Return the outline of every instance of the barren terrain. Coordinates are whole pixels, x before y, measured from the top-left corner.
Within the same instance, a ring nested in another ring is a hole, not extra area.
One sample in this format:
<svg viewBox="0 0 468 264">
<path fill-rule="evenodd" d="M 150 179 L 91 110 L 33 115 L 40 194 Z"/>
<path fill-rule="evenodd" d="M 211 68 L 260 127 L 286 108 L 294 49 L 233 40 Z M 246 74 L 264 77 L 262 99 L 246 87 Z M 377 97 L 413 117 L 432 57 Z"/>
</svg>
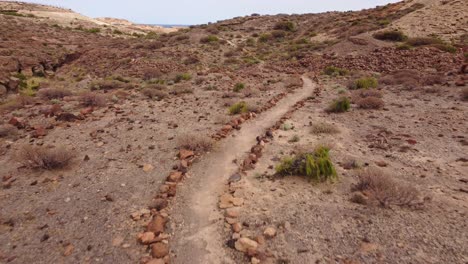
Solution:
<svg viewBox="0 0 468 264">
<path fill-rule="evenodd" d="M 94 19 L 60 8 L 0 0 L 0 263 L 344 263 L 468 263 L 468 182 L 467 47 L 468 10 L 461 0 L 402 1 L 362 11 L 296 15 L 246 16 L 183 29 L 166 31 L 112 18 Z"/>
</svg>

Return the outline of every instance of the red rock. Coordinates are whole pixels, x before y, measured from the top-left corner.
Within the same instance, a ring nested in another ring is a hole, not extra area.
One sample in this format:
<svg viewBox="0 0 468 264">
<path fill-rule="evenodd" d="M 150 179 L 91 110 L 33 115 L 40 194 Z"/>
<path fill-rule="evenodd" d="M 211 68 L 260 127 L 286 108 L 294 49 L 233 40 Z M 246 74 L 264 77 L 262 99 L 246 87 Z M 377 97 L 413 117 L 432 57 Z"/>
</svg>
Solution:
<svg viewBox="0 0 468 264">
<path fill-rule="evenodd" d="M 464 80 L 460 79 L 456 81 L 455 84 L 457 86 L 462 87 L 460 86 L 465 86 L 466 84 Z"/>
<path fill-rule="evenodd" d="M 171 182 L 179 182 L 182 178 L 183 175 L 182 172 L 176 171 L 171 172 L 170 174 L 167 178 L 168 181 Z"/>
<path fill-rule="evenodd" d="M 162 258 L 169 254 L 169 249 L 167 244 L 160 242 L 152 245 L 151 250 L 151 255 L 156 258 Z"/>
<path fill-rule="evenodd" d="M 417 141 L 413 139 L 408 139 L 407 142 L 412 145 L 418 144 L 417 143 Z"/>
<path fill-rule="evenodd" d="M 184 160 L 194 156 L 194 152 L 190 150 L 182 149 L 179 152 L 179 158 L 182 160 Z"/>
<path fill-rule="evenodd" d="M 89 107 L 89 108 L 82 109 L 80 112 L 81 115 L 85 116 L 91 114 L 94 110 L 94 108 L 93 107 Z"/>
<path fill-rule="evenodd" d="M 21 119 L 14 117 L 13 117 L 9 120 L 9 124 L 10 124 L 18 128 L 18 129 L 25 128 L 25 124 Z"/>
<path fill-rule="evenodd" d="M 234 128 L 230 125 L 227 125 L 223 126 L 221 130 L 225 132 L 228 132 L 232 130 Z"/>
<path fill-rule="evenodd" d="M 155 238 L 155 234 L 152 232 L 147 232 L 139 234 L 138 239 L 139 242 L 143 244 L 150 244 Z"/>
<path fill-rule="evenodd" d="M 32 135 L 34 138 L 38 138 L 43 137 L 47 135 L 47 130 L 42 126 L 35 126 Z"/>
<path fill-rule="evenodd" d="M 159 215 L 157 215 L 153 217 L 153 219 L 148 223 L 147 230 L 148 232 L 152 232 L 156 234 L 154 235 L 158 235 L 164 231 L 165 227 L 166 220 L 161 216 Z"/>
</svg>

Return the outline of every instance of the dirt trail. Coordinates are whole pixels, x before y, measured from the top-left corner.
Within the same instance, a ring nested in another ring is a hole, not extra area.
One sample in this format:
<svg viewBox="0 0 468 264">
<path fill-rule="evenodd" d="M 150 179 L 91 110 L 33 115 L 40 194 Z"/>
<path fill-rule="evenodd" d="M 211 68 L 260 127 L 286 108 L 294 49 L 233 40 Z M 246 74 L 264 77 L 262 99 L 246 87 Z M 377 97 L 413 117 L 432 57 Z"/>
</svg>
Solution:
<svg viewBox="0 0 468 264">
<path fill-rule="evenodd" d="M 297 102 L 311 95 L 315 87 L 310 79 L 303 77 L 304 83 L 303 87 L 279 102 L 275 107 L 268 111 L 259 115 L 256 119 L 245 124 L 242 129 L 233 136 L 222 141 L 213 152 L 204 156 L 203 160 L 193 166 L 190 172 L 191 178 L 187 180 L 185 185 L 180 187 L 172 214 L 175 231 L 172 244 L 172 249 L 175 254 L 174 263 L 234 263 L 225 250 L 223 246 L 225 238 L 222 236 L 223 218 L 217 207 L 218 199 L 224 185 L 229 177 L 236 172 L 237 166 L 233 161 L 244 156 L 256 142 L 256 137 L 270 127 Z"/>
</svg>

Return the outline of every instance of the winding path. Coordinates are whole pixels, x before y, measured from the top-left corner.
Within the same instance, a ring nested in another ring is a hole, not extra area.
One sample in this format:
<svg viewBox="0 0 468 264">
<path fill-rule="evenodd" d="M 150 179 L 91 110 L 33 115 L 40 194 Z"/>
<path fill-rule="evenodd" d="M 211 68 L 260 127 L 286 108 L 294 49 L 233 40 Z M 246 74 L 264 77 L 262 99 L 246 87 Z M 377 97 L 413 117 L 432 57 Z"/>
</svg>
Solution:
<svg viewBox="0 0 468 264">
<path fill-rule="evenodd" d="M 228 178 L 239 168 L 232 160 L 241 159 L 256 142 L 256 137 L 264 132 L 278 121 L 295 103 L 312 95 L 315 85 L 309 78 L 303 77 L 304 85 L 293 93 L 284 98 L 268 111 L 260 114 L 255 119 L 245 123 L 240 131 L 233 134 L 234 136 L 225 139 L 210 153 L 205 155 L 201 161 L 193 165 L 190 172 L 191 178 L 187 179 L 183 185 L 179 187 L 177 196 L 171 216 L 174 224 L 175 232 L 171 242 L 172 250 L 176 255 L 172 262 L 182 264 L 235 263 L 225 250 L 223 232 L 224 220 L 217 206 L 218 199 Z"/>
</svg>

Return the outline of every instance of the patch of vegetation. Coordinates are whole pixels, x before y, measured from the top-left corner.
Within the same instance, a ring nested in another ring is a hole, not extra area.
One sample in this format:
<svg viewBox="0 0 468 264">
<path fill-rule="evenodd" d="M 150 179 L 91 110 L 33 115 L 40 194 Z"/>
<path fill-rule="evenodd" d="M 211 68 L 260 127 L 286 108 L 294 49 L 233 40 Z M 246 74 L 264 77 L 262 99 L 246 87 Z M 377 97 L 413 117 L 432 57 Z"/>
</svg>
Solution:
<svg viewBox="0 0 468 264">
<path fill-rule="evenodd" d="M 101 32 L 101 29 L 99 28 L 92 28 L 84 30 L 89 33 L 93 33 L 96 34 Z"/>
<path fill-rule="evenodd" d="M 320 123 L 315 123 L 312 125 L 311 132 L 314 134 L 336 134 L 340 132 L 340 131 L 335 125 L 328 123 L 322 122 L 318 122 Z"/>
<path fill-rule="evenodd" d="M 216 36 L 214 35 L 210 35 L 208 36 L 203 37 L 200 39 L 200 43 L 204 43 L 204 44 L 208 43 L 212 43 L 220 41 L 218 40 L 220 39 Z"/>
<path fill-rule="evenodd" d="M 436 37 L 417 37 L 415 38 L 410 38 L 406 40 L 406 44 L 412 47 L 431 46 L 443 51 L 452 53 L 456 53 L 457 49 L 457 48 L 450 44 L 445 42 L 442 40 Z"/>
<path fill-rule="evenodd" d="M 258 41 L 262 43 L 265 43 L 272 39 L 274 37 L 269 33 L 263 33 L 265 34 L 261 34 L 258 38 Z"/>
<path fill-rule="evenodd" d="M 248 112 L 248 108 L 247 103 L 242 101 L 243 102 L 240 102 L 236 103 L 229 107 L 228 111 L 230 115 L 234 115 Z"/>
<path fill-rule="evenodd" d="M 74 152 L 68 150 L 62 146 L 52 148 L 44 147 L 40 147 L 28 145 L 24 145 L 17 155 L 18 160 L 26 167 L 33 169 L 40 169 L 51 170 L 63 168 L 67 166 L 74 157 Z"/>
<path fill-rule="evenodd" d="M 13 16 L 20 17 L 25 17 L 32 18 L 37 17 L 32 14 L 26 14 L 18 13 L 18 11 L 14 10 L 0 10 L 0 14 L 3 15 Z"/>
<path fill-rule="evenodd" d="M 103 95 L 92 92 L 85 92 L 87 93 L 83 93 L 80 97 L 79 100 L 83 106 L 92 107 L 98 107 L 103 106 L 106 104 L 107 98 Z"/>
<path fill-rule="evenodd" d="M 357 185 L 353 188 L 355 191 L 359 191 L 366 194 L 367 198 L 378 203 L 382 206 L 387 207 L 391 205 L 406 206 L 412 206 L 416 204 L 419 196 L 418 190 L 410 185 L 406 184 L 402 184 L 392 179 L 391 175 L 387 175 L 381 171 L 373 168 L 368 168 L 368 169 L 359 171 L 357 175 L 359 179 Z"/>
<path fill-rule="evenodd" d="M 233 89 L 234 92 L 239 92 L 244 89 L 245 89 L 245 84 L 243 83 L 239 83 L 235 84 L 235 85 Z"/>
<path fill-rule="evenodd" d="M 326 110 L 327 112 L 332 113 L 342 113 L 348 111 L 350 108 L 350 100 L 346 97 L 342 97 L 340 98 L 335 100 L 330 104 Z"/>
<path fill-rule="evenodd" d="M 211 150 L 213 146 L 213 142 L 211 138 L 197 134 L 186 134 L 179 136 L 177 139 L 177 144 L 180 149 L 186 149 L 194 151 L 203 152 L 209 151 Z"/>
<path fill-rule="evenodd" d="M 167 97 L 168 95 L 167 91 L 150 88 L 145 88 L 140 92 L 144 95 L 151 99 L 155 99 L 159 101 Z"/>
<path fill-rule="evenodd" d="M 5 138 L 9 137 L 16 136 L 18 130 L 16 127 L 9 124 L 3 124 L 1 125 L 0 126 L 0 138 Z"/>
<path fill-rule="evenodd" d="M 333 66 L 329 66 L 324 69 L 324 74 L 331 76 L 344 76 L 348 74 L 349 72 L 348 70 L 340 68 Z"/>
<path fill-rule="evenodd" d="M 291 139 L 288 140 L 289 143 L 295 143 L 300 141 L 300 137 L 298 135 L 294 135 Z"/>
<path fill-rule="evenodd" d="M 396 30 L 389 30 L 387 31 L 383 31 L 375 33 L 373 36 L 376 39 L 385 41 L 402 42 L 408 39 L 408 38 L 403 32 Z"/>
<path fill-rule="evenodd" d="M 356 105 L 357 104 L 359 108 L 364 109 L 382 109 L 385 104 L 383 100 L 381 98 L 375 97 L 370 96 L 370 97 L 361 98 L 356 101 Z"/>
<path fill-rule="evenodd" d="M 191 80 L 192 77 L 191 74 L 187 73 L 183 73 L 181 74 L 177 74 L 175 78 L 174 77 L 174 82 L 177 83 L 181 82 L 182 81 L 186 81 Z"/>
<path fill-rule="evenodd" d="M 378 84 L 378 82 L 376 78 L 372 77 L 364 77 L 359 79 L 358 79 L 353 82 L 352 81 L 348 87 L 348 88 L 352 90 L 358 89 L 362 89 L 377 88 Z"/>
<path fill-rule="evenodd" d="M 295 23 L 291 21 L 280 21 L 275 24 L 274 29 L 279 30 L 287 31 L 292 32 L 297 30 L 297 27 Z"/>
<path fill-rule="evenodd" d="M 276 171 L 278 175 L 286 176 L 291 175 L 306 176 L 311 180 L 316 182 L 335 181 L 337 178 L 337 174 L 334 165 L 331 160 L 329 156 L 329 148 L 321 146 L 310 153 L 303 153 L 299 154 L 292 158 L 284 158 L 280 164 L 276 167 Z"/>
<path fill-rule="evenodd" d="M 38 96 L 42 98 L 50 100 L 55 99 L 62 99 L 63 97 L 72 95 L 71 91 L 68 90 L 63 88 L 47 88 L 45 89 L 40 89 L 38 92 Z"/>
</svg>

